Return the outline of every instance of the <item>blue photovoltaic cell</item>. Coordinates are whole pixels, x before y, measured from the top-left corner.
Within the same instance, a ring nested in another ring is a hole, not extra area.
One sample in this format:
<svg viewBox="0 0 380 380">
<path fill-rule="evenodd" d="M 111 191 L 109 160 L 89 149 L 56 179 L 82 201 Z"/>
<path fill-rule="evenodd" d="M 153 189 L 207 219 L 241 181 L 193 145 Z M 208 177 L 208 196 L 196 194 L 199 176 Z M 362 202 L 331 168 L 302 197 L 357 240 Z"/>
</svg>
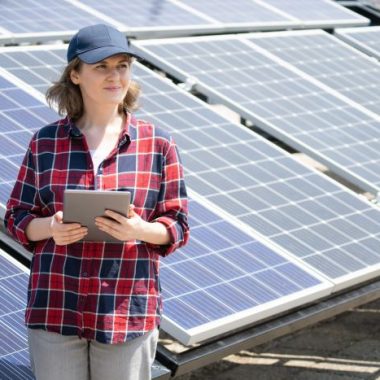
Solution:
<svg viewBox="0 0 380 380">
<path fill-rule="evenodd" d="M 357 48 L 369 55 L 380 59 L 380 26 L 372 26 L 368 27 L 361 28 L 357 30 L 350 28 L 346 30 L 344 29 L 336 29 L 334 32 L 335 35 L 340 38 Z"/>
<path fill-rule="evenodd" d="M 46 0 L 42 2 L 37 0 L 23 0 L 21 3 L 13 0 L 1 0 L 0 23 L 1 27 L 13 33 L 51 32 L 62 31 L 74 31 L 84 26 L 104 22 L 98 18 L 65 1 Z"/>
<path fill-rule="evenodd" d="M 24 312 L 26 301 L 28 275 L 18 267 L 7 259 L 2 255 L 0 255 L 0 350 L 0 376 L 2 379 L 23 380 L 35 379 L 34 378 L 29 367 L 29 357 L 27 347 L 26 329 L 24 323 Z"/>
<path fill-rule="evenodd" d="M 252 38 L 253 42 L 290 64 L 294 66 L 333 89 L 339 92 L 348 98 L 374 112 L 380 115 L 380 95 L 377 90 L 380 86 L 380 64 L 376 61 L 372 60 L 338 40 L 338 39 L 323 31 L 314 31 L 312 32 L 302 32 L 271 34 L 267 34 L 261 38 Z M 358 139 L 362 142 L 361 135 Z"/>
<path fill-rule="evenodd" d="M 366 190 L 376 193 L 380 188 L 380 172 L 377 170 L 380 164 L 380 124 L 378 119 L 362 111 L 299 74 L 292 71 L 284 64 L 264 55 L 255 46 L 256 41 L 253 36 L 247 43 L 235 37 L 211 38 L 183 39 L 173 43 L 162 40 L 153 44 L 141 42 L 136 43 L 137 48 L 142 47 L 141 54 L 150 55 L 157 65 L 165 65 L 167 70 L 172 71 L 172 75 L 178 75 L 178 69 L 184 77 L 192 77 L 202 85 L 202 91 L 213 97 L 217 97 L 246 118 L 254 121 L 257 126 L 298 149 L 307 153 L 325 164 L 333 170 L 338 170 L 340 175 L 357 184 Z"/>
</svg>

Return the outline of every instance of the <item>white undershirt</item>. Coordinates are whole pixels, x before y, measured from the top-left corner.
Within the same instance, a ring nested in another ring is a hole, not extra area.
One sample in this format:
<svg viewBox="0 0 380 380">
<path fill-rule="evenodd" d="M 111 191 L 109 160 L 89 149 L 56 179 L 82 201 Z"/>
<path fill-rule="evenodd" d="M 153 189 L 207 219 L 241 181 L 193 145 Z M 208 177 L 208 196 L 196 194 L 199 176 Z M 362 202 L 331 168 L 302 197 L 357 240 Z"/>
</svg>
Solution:
<svg viewBox="0 0 380 380">
<path fill-rule="evenodd" d="M 90 152 L 92 159 L 94 167 L 94 171 L 96 175 L 98 168 L 100 164 L 108 155 L 110 153 L 106 146 L 105 146 L 101 144 L 97 149 L 94 149 L 90 150 Z"/>
</svg>

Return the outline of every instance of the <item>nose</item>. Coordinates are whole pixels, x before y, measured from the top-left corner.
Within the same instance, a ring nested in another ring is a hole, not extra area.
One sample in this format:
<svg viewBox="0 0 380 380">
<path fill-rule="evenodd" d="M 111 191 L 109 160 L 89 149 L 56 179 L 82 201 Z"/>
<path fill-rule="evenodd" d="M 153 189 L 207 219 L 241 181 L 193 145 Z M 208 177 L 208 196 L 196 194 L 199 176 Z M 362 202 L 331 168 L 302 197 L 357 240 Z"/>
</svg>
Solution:
<svg viewBox="0 0 380 380">
<path fill-rule="evenodd" d="M 119 72 L 117 68 L 115 66 L 114 68 L 110 68 L 108 73 L 107 77 L 109 80 L 113 80 L 117 79 L 118 76 L 119 78 Z"/>
</svg>

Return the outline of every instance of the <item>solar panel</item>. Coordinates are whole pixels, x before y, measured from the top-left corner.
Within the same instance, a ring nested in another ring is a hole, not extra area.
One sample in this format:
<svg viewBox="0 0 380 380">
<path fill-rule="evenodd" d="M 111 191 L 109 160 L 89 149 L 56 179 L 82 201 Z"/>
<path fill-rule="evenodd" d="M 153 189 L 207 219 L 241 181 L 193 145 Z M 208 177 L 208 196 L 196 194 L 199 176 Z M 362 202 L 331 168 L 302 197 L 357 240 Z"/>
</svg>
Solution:
<svg viewBox="0 0 380 380">
<path fill-rule="evenodd" d="M 340 29 L 336 29 L 334 32 L 335 35 L 346 42 L 365 53 L 378 59 L 380 59 L 380 26 L 371 26 L 373 27 L 354 28 Z"/>
<path fill-rule="evenodd" d="M 277 243 L 291 254 L 324 274 L 339 287 L 371 277 L 380 257 L 371 245 L 379 239 L 379 210 L 374 206 L 362 200 L 335 182 L 299 163 L 289 155 L 246 128 L 229 122 L 217 114 L 202 102 L 184 92 L 137 63 L 134 67 L 134 75 L 143 88 L 142 110 L 141 116 L 168 130 L 175 138 L 180 148 L 185 168 L 188 187 L 193 191 L 222 209 L 239 223 L 243 222 L 255 231 Z M 357 249 L 369 253 L 358 261 L 355 257 Z M 197 65 L 203 62 L 190 48 L 190 53 Z M 167 57 L 175 57 L 181 50 L 167 51 Z M 231 48 L 239 49 L 239 44 L 233 42 Z M 218 68 L 225 61 L 219 59 Z M 202 52 L 205 46 L 198 45 Z"/>
<path fill-rule="evenodd" d="M 200 0 L 184 0 L 164 2 L 158 2 L 154 0 L 147 1 L 134 7 L 129 5 L 128 13 L 134 16 L 125 18 L 123 5 L 116 4 L 111 0 L 100 3 L 93 0 L 80 0 L 84 4 L 101 12 L 128 26 L 137 27 L 145 27 L 156 26 L 163 27 L 168 26 L 172 27 L 179 26 L 224 23 L 226 28 L 230 24 L 247 24 L 251 27 L 268 24 L 275 28 L 279 23 L 290 22 L 295 26 L 322 23 L 321 25 L 367 25 L 369 20 L 334 3 L 324 0 L 296 0 L 278 1 L 246 0 L 224 1 L 222 6 L 217 0 L 204 2 Z"/>
<path fill-rule="evenodd" d="M 163 286 L 164 304 L 164 316 L 162 328 L 185 344 L 192 344 L 229 331 L 276 314 L 327 294 L 331 291 L 332 285 L 311 272 L 299 263 L 280 253 L 277 248 L 262 242 L 232 223 L 212 212 L 208 206 L 192 199 L 190 203 L 190 223 L 192 236 L 189 244 L 184 248 L 162 260 L 160 274 Z"/>
<path fill-rule="evenodd" d="M 21 380 L 35 379 L 29 367 L 29 357 L 27 345 L 26 330 L 24 323 L 24 311 L 26 303 L 27 286 L 28 278 L 27 269 L 13 259 L 0 249 L 0 341 L 2 342 L 0 346 L 0 377 L 4 379 Z"/>
<path fill-rule="evenodd" d="M 224 103 L 260 128 L 275 136 L 289 145 L 312 156 L 340 175 L 368 191 L 377 193 L 380 187 L 380 175 L 377 169 L 380 162 L 380 122 L 371 112 L 339 95 L 336 91 L 324 86 L 277 57 L 248 40 L 248 37 L 230 36 L 218 36 L 183 39 L 140 41 L 135 42 L 135 46 L 141 54 L 166 71 L 184 81 L 191 79 L 196 85 L 197 90 L 204 93 L 214 102 Z"/>
<path fill-rule="evenodd" d="M 377 90 L 380 86 L 380 63 L 372 59 L 327 33 L 323 31 L 314 30 L 312 31 L 286 32 L 261 34 L 250 38 L 253 42 L 283 60 L 301 70 L 308 75 L 342 94 L 349 99 L 379 115 L 380 115 L 380 95 Z"/>
</svg>

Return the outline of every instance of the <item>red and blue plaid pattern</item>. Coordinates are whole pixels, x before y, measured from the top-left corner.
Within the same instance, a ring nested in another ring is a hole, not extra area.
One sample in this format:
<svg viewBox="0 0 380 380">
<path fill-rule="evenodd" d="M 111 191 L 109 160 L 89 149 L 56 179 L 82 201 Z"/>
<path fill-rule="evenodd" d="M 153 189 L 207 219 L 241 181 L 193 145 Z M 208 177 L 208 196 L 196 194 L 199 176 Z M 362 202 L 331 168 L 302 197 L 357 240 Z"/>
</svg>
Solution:
<svg viewBox="0 0 380 380">
<path fill-rule="evenodd" d="M 182 167 L 176 146 L 172 139 L 166 132 L 128 114 L 126 125 L 120 136 L 118 144 L 94 174 L 92 159 L 83 135 L 70 119 L 66 118 L 41 129 L 32 138 L 7 206 L 5 225 L 14 238 L 34 253 L 32 261 L 26 312 L 26 325 L 31 328 L 39 328 L 67 335 L 74 335 L 106 343 L 119 343 L 141 335 L 155 328 L 160 322 L 162 307 L 159 280 L 159 257 L 167 255 L 187 242 L 189 235 L 187 220 L 188 205 Z M 171 243 L 163 247 L 138 241 L 115 243 L 79 242 L 65 246 L 56 246 L 53 239 L 31 243 L 26 237 L 25 228 L 33 218 L 50 216 L 63 209 L 63 194 L 65 188 L 76 189 L 130 191 L 135 210 L 143 219 L 150 222 L 157 221 L 165 225 L 171 235 Z"/>
</svg>

